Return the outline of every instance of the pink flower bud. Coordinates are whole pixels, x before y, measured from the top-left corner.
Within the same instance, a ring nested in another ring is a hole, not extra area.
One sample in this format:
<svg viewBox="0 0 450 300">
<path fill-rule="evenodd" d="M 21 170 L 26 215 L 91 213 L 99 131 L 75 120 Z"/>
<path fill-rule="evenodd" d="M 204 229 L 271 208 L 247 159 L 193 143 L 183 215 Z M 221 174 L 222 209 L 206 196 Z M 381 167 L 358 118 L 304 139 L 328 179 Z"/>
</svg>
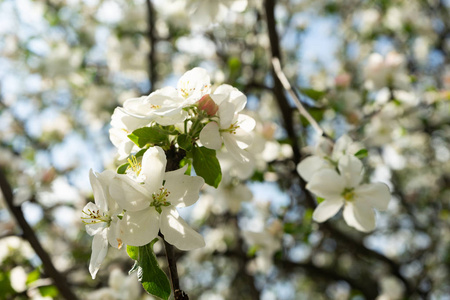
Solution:
<svg viewBox="0 0 450 300">
<path fill-rule="evenodd" d="M 201 99 L 197 101 L 197 105 L 200 110 L 204 111 L 210 116 L 214 116 L 218 110 L 219 107 L 218 106 L 210 96 L 209 94 L 205 95 L 201 98 Z"/>
<path fill-rule="evenodd" d="M 344 74 L 339 74 L 335 79 L 335 84 L 338 88 L 339 87 L 345 88 L 349 86 L 351 81 L 351 75 L 347 73 L 342 73 Z"/>
</svg>

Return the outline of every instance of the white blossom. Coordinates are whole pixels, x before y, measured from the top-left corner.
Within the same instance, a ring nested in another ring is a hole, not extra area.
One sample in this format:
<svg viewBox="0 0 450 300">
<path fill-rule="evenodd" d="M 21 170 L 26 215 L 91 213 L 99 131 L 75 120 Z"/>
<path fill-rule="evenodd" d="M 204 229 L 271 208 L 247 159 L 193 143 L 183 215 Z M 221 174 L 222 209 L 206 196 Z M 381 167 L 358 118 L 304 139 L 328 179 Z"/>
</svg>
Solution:
<svg viewBox="0 0 450 300">
<path fill-rule="evenodd" d="M 255 120 L 249 116 L 239 113 L 244 108 L 247 101 L 245 95 L 236 89 L 228 85 L 220 85 L 214 92 L 211 97 L 219 107 L 217 113 L 218 121 L 213 121 L 207 124 L 200 133 L 200 141 L 205 147 L 216 150 L 221 148 L 223 143 L 230 154 L 238 161 L 242 163 L 249 163 L 252 159 L 251 154 L 244 150 L 249 147 L 253 140 L 251 132 L 255 126 Z"/>
<path fill-rule="evenodd" d="M 360 160 L 353 156 L 349 155 L 345 155 L 338 161 L 338 168 L 339 174 L 336 170 L 326 168 L 318 171 L 313 175 L 306 188 L 318 196 L 324 199 L 316 208 L 313 214 L 313 218 L 318 222 L 323 222 L 334 216 L 344 206 L 343 216 L 348 225 L 362 231 L 367 232 L 372 231 L 375 227 L 375 213 L 373 208 L 383 211 L 387 209 L 388 204 L 390 200 L 390 194 L 388 186 L 382 183 L 361 184 L 363 176 L 363 166 Z"/>
<path fill-rule="evenodd" d="M 315 150 L 315 154 L 307 157 L 300 162 L 297 167 L 297 171 L 304 180 L 308 182 L 317 171 L 324 168 L 332 169 L 336 166 L 339 159 L 343 156 L 347 154 L 353 155 L 363 148 L 359 143 L 355 142 L 347 135 L 343 135 L 335 142 L 334 147 L 330 140 L 326 138 L 320 137 Z"/>
<path fill-rule="evenodd" d="M 108 187 L 114 175 L 114 172 L 107 170 L 101 173 L 94 174 L 90 169 L 90 181 L 93 191 L 95 203 L 89 202 L 84 208 L 82 214 L 82 219 L 86 226 L 86 230 L 89 235 L 94 236 L 92 247 L 92 253 L 89 266 L 89 270 L 93 279 L 95 278 L 98 271 L 103 260 L 106 256 L 108 248 L 108 243 L 115 248 L 121 248 L 122 244 L 119 231 L 117 214 L 120 213 L 120 209 L 109 193 Z"/>
<path fill-rule="evenodd" d="M 182 250 L 190 250 L 205 246 L 203 237 L 192 229 L 180 216 L 176 208 L 190 206 L 198 200 L 200 187 L 205 183 L 201 177 L 184 175 L 186 167 L 173 171 L 165 172 L 167 161 L 163 150 L 159 147 L 151 147 L 145 152 L 141 163 L 134 162 L 127 174 L 116 174 L 113 179 L 109 191 L 118 204 L 126 210 L 120 224 L 120 228 L 123 233 L 123 242 L 128 245 L 137 246 L 146 245 L 156 237 L 159 230 L 164 236 L 164 240 Z"/>
</svg>

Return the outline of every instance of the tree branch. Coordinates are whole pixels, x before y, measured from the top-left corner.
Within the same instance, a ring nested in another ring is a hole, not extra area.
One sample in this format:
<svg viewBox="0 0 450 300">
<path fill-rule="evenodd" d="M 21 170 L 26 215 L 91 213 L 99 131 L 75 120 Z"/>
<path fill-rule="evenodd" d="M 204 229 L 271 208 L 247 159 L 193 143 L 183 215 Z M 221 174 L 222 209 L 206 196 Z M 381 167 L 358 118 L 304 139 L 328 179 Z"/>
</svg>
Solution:
<svg viewBox="0 0 450 300">
<path fill-rule="evenodd" d="M 157 40 L 155 32 L 155 11 L 153 5 L 150 0 L 146 0 L 147 10 L 148 33 L 147 34 L 150 45 L 150 51 L 148 55 L 148 71 L 150 87 L 149 90 L 149 94 L 155 90 L 155 85 L 158 80 L 155 66 L 156 62 L 156 44 Z"/>
<path fill-rule="evenodd" d="M 52 278 L 54 284 L 65 299 L 72 300 L 78 299 L 76 295 L 71 290 L 64 275 L 59 272 L 54 266 L 48 253 L 43 248 L 36 236 L 34 231 L 26 221 L 20 206 L 15 206 L 13 203 L 13 194 L 12 189 L 4 174 L 3 170 L 0 169 L 0 187 L 7 205 L 9 209 L 14 216 L 23 232 L 22 237 L 28 241 L 42 262 L 44 270 L 49 277 Z"/>
<path fill-rule="evenodd" d="M 292 110 L 285 96 L 283 86 L 275 72 L 275 71 L 272 65 L 272 75 L 274 82 L 273 92 L 280 108 L 282 114 L 283 120 L 288 136 L 292 143 L 294 162 L 297 165 L 300 161 L 300 150 L 296 134 L 294 130 L 293 121 Z M 265 0 L 264 5 L 266 16 L 267 26 L 270 43 L 272 60 L 275 58 L 281 61 L 281 53 L 278 34 L 276 30 L 276 26 L 274 13 L 275 5 L 275 0 Z"/>
</svg>

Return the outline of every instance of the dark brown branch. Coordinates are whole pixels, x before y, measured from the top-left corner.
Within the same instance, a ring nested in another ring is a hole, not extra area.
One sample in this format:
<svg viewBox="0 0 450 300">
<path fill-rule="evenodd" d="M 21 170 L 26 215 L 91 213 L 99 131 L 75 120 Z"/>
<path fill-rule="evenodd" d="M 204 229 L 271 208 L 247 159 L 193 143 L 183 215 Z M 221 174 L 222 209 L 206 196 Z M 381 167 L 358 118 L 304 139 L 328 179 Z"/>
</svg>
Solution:
<svg viewBox="0 0 450 300">
<path fill-rule="evenodd" d="M 164 240 L 164 235 L 159 231 L 159 235 L 164 241 L 165 249 L 168 265 L 170 278 L 174 295 L 174 300 L 189 300 L 188 295 L 184 291 L 180 289 L 179 279 L 176 262 L 175 247 Z M 166 151 L 167 163 L 166 168 L 166 172 L 176 170 L 179 168 L 180 161 L 186 156 L 186 152 L 182 149 L 178 149 L 172 146 L 169 150 Z"/>
<path fill-rule="evenodd" d="M 9 209 L 14 216 L 23 233 L 22 235 L 30 244 L 42 262 L 44 270 L 49 277 L 52 278 L 54 284 L 64 298 L 70 300 L 79 298 L 71 291 L 66 279 L 54 266 L 48 253 L 43 248 L 35 234 L 34 230 L 30 226 L 25 219 L 20 206 L 15 206 L 13 203 L 13 194 L 11 186 L 4 174 L 3 170 L 0 170 L 0 187 L 7 205 Z"/>
<path fill-rule="evenodd" d="M 179 278 L 177 268 L 175 250 L 174 246 L 170 244 L 164 240 L 164 235 L 160 232 L 159 231 L 159 236 L 163 239 L 165 247 L 166 257 L 167 257 L 169 273 L 171 281 L 173 292 L 174 290 L 174 299 L 177 300 L 189 300 L 188 296 L 184 291 L 180 289 Z"/>
<path fill-rule="evenodd" d="M 274 82 L 273 92 L 276 98 L 282 114 L 283 120 L 288 137 L 291 141 L 294 155 L 294 163 L 297 164 L 300 162 L 300 150 L 296 134 L 294 129 L 292 109 L 284 93 L 284 89 L 272 65 L 272 75 Z M 274 13 L 275 5 L 275 0 L 265 0 L 264 5 L 266 16 L 267 26 L 271 49 L 271 54 L 272 58 L 277 58 L 281 63 L 281 53 L 278 34 L 276 30 L 276 25 Z"/>
<path fill-rule="evenodd" d="M 155 11 L 151 0 L 146 1 L 147 8 L 147 12 L 148 32 L 147 34 L 150 45 L 150 51 L 148 55 L 148 73 L 150 86 L 149 93 L 154 92 L 156 83 L 158 81 L 156 67 L 156 44 L 157 40 L 155 30 Z"/>
</svg>

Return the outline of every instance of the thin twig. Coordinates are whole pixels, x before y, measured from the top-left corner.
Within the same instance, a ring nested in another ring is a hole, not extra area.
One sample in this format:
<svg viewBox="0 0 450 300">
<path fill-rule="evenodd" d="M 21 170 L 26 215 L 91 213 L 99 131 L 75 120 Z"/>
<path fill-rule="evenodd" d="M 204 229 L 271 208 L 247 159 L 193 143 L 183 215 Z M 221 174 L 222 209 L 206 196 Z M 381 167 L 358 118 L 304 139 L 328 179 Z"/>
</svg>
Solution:
<svg viewBox="0 0 450 300">
<path fill-rule="evenodd" d="M 311 125 L 315 129 L 319 135 L 329 138 L 329 137 L 320 126 L 317 122 L 308 112 L 304 107 L 294 91 L 293 90 L 288 80 L 281 67 L 280 61 L 278 57 L 272 57 L 272 64 L 276 75 L 285 89 L 294 101 L 295 104 L 301 115 L 303 115 Z"/>
<path fill-rule="evenodd" d="M 71 290 L 65 278 L 54 266 L 48 253 L 43 248 L 36 236 L 34 231 L 25 219 L 20 206 L 15 206 L 13 203 L 13 195 L 11 186 L 7 180 L 2 170 L 0 170 L 0 187 L 8 207 L 11 212 L 14 216 L 23 232 L 23 238 L 28 241 L 42 262 L 42 264 L 47 275 L 52 279 L 54 284 L 65 299 L 72 300 L 78 299 L 76 295 Z"/>
<path fill-rule="evenodd" d="M 297 136 L 294 129 L 293 122 L 293 118 L 291 106 L 289 104 L 284 93 L 283 85 L 281 83 L 272 65 L 272 70 L 274 82 L 273 92 L 280 108 L 283 119 L 285 129 L 286 129 L 288 136 L 291 141 L 293 150 L 293 159 L 295 164 L 299 163 L 301 159 L 300 154 L 300 149 Z M 272 58 L 276 58 L 281 60 L 281 53 L 278 33 L 276 29 L 274 9 L 275 9 L 275 0 L 266 0 L 264 3 L 268 34 L 269 38 Z"/>
</svg>

